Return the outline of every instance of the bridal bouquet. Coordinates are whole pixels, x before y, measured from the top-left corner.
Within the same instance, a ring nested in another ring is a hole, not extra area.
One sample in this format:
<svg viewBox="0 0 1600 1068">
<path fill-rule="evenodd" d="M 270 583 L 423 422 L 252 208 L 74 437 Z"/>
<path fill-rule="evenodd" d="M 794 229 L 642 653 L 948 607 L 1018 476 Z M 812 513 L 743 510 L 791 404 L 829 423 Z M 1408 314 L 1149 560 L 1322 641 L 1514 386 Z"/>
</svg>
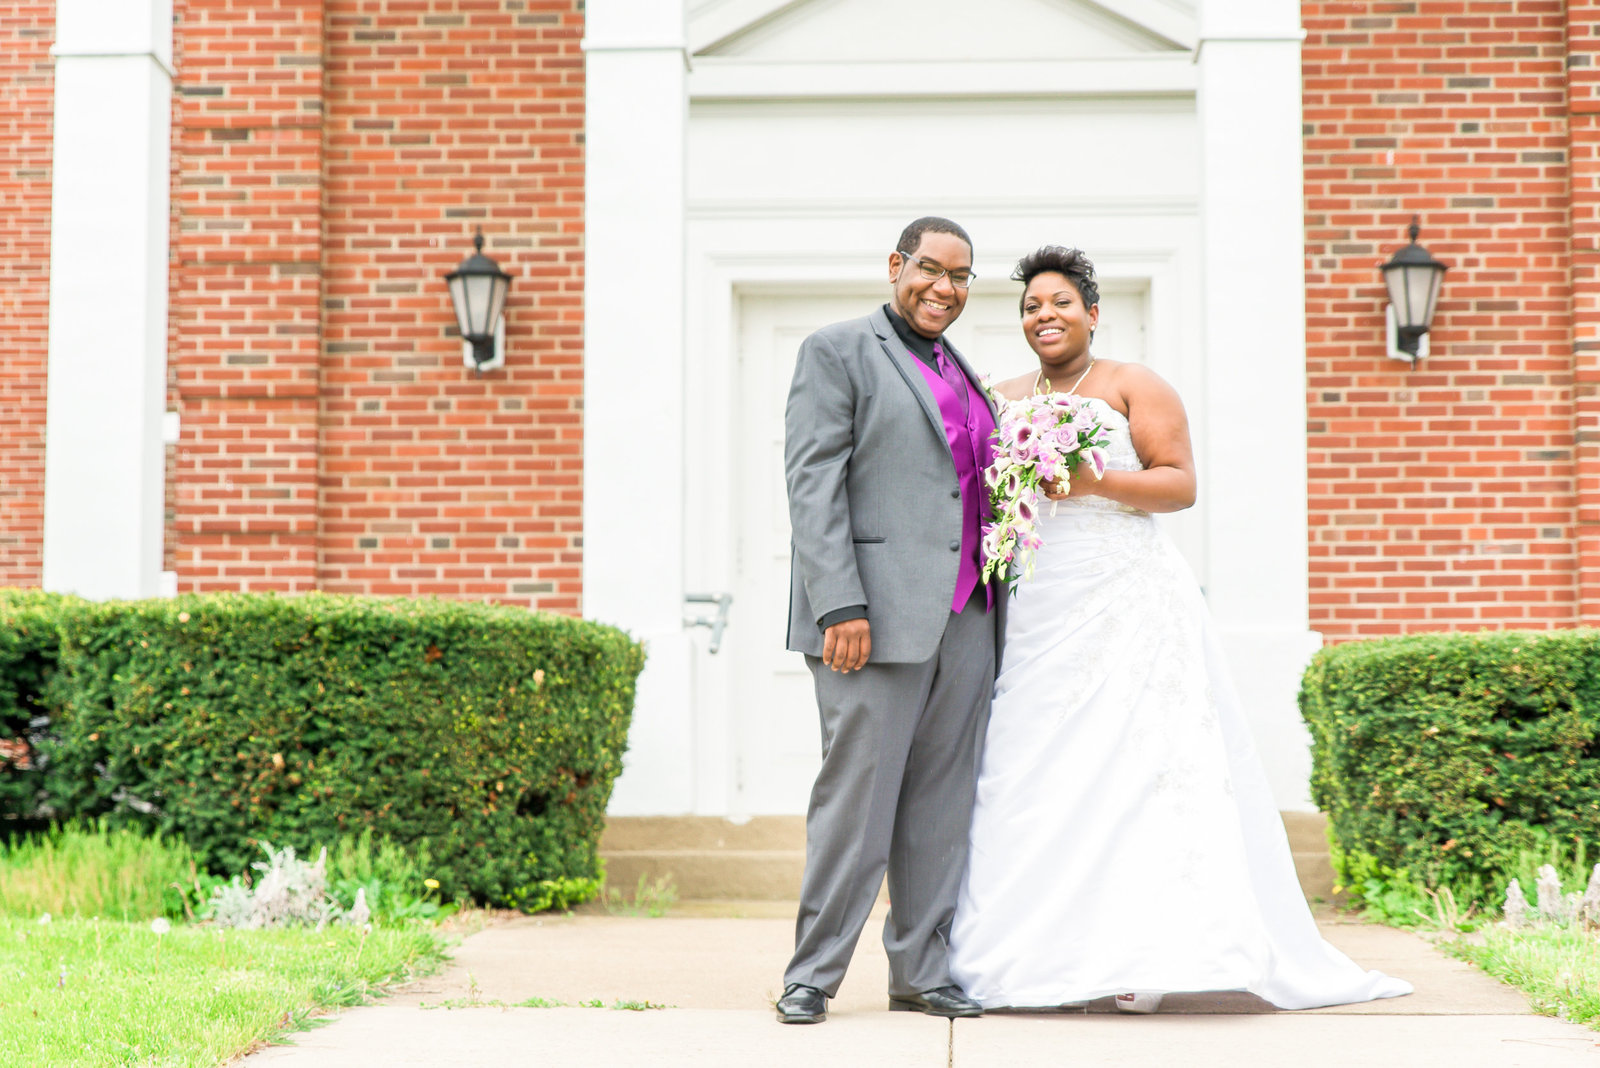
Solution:
<svg viewBox="0 0 1600 1068">
<path fill-rule="evenodd" d="M 1077 394 L 1051 393 L 1014 400 L 997 399 L 1000 417 L 993 436 L 994 458 L 984 477 L 989 493 L 991 518 L 983 527 L 982 552 L 984 563 L 982 578 L 986 583 L 995 574 L 1009 572 L 1013 588 L 1018 578 L 1032 578 L 1034 552 L 1044 544 L 1035 526 L 1044 483 L 1070 476 L 1080 464 L 1089 463 L 1098 479 L 1106 468 L 1104 430 L 1090 405 Z"/>
</svg>

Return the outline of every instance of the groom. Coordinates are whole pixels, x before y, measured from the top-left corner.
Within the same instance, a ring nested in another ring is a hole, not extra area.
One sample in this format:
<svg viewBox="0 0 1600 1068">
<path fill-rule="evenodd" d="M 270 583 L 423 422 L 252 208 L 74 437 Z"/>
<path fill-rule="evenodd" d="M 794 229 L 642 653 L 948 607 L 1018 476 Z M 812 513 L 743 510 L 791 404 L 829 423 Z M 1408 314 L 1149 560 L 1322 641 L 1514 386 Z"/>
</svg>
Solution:
<svg viewBox="0 0 1600 1068">
<path fill-rule="evenodd" d="M 789 648 L 804 653 L 814 679 L 822 726 L 823 762 L 811 795 L 796 945 L 776 1012 L 783 1023 L 820 1023 L 839 985 L 887 870 L 891 910 L 882 935 L 890 962 L 889 1009 L 952 1017 L 978 1016 L 982 1008 L 953 983 L 948 967 L 947 941 L 965 861 L 982 734 L 986 725 L 1004 602 L 994 586 L 981 583 L 980 539 L 994 410 L 971 369 L 942 335 L 963 311 L 972 277 L 972 246 L 966 231 L 947 219 L 926 217 L 909 224 L 888 259 L 891 301 L 863 318 L 824 327 L 802 342 L 787 403 L 785 467 L 793 536 Z"/>
</svg>

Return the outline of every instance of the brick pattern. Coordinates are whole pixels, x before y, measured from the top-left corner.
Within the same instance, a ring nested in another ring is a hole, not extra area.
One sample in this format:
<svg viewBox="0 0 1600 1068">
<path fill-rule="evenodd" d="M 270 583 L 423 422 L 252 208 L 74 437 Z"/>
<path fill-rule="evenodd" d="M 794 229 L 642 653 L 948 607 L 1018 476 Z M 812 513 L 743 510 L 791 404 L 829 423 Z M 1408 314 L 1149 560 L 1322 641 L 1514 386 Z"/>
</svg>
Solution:
<svg viewBox="0 0 1600 1068">
<path fill-rule="evenodd" d="M 1304 82 L 1311 626 L 1333 640 L 1428 630 L 1562 626 L 1579 622 L 1578 514 L 1569 203 L 1565 4 L 1557 0 L 1378 0 L 1374 3 L 1304 2 Z M 1378 268 L 1403 242 L 1411 215 L 1421 215 L 1422 244 L 1449 266 L 1431 337 L 1432 355 L 1415 369 L 1386 358 L 1383 332 L 1385 293 Z"/>
<path fill-rule="evenodd" d="M 0 367 L 0 585 L 37 586 L 42 580 L 45 417 L 49 290 L 54 63 L 48 52 L 54 41 L 54 0 L 0 0 L 0 82 L 7 90 L 0 98 L 0 141 L 7 147 L 0 175 Z"/>
<path fill-rule="evenodd" d="M 1580 620 L 1586 625 L 1600 624 L 1600 4 L 1591 0 L 1569 0 L 1566 6 L 1567 27 L 1570 179 L 1572 240 L 1571 257 L 1573 359 L 1575 383 L 1575 442 Z"/>
<path fill-rule="evenodd" d="M 581 607 L 581 490 L 583 93 L 582 0 L 270 0 L 245 6 L 221 0 L 179 0 L 174 148 L 173 393 L 184 427 L 173 465 L 171 557 L 183 589 L 303 589 L 495 599 L 575 614 Z M 508 366 L 481 377 L 464 366 L 443 275 L 468 253 L 475 226 L 514 281 L 507 307 Z"/>
<path fill-rule="evenodd" d="M 456 596 L 511 601 L 574 614 L 581 606 L 583 74 L 581 0 L 523 0 L 487 3 L 328 0 L 321 563 L 318 585 L 335 591 Z M 488 253 L 514 276 L 507 307 L 507 367 L 482 376 L 465 367 L 443 276 L 471 251 L 472 229 L 482 226 Z"/>
<path fill-rule="evenodd" d="M 182 590 L 259 589 L 305 591 L 317 585 L 317 461 L 321 260 L 322 0 L 263 0 L 245 5 L 222 0 L 181 0 L 175 7 L 174 219 L 169 358 L 182 431 L 174 462 L 172 556 Z"/>
</svg>

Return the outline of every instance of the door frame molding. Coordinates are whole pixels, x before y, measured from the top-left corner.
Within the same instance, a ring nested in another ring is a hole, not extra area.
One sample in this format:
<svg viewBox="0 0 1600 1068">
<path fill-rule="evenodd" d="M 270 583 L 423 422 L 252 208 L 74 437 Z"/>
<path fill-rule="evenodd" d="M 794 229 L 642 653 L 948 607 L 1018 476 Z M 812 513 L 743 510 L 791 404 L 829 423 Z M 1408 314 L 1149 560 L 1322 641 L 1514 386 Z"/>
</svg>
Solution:
<svg viewBox="0 0 1600 1068">
<path fill-rule="evenodd" d="M 872 226 L 863 226 L 860 216 L 825 218 L 813 212 L 718 212 L 690 218 L 687 236 L 686 336 L 695 341 L 685 348 L 683 367 L 684 466 L 681 513 L 685 525 L 683 575 L 687 589 L 732 589 L 736 565 L 734 494 L 709 485 L 728 465 L 697 462 L 697 456 L 728 457 L 736 446 L 731 421 L 719 415 L 734 406 L 743 300 L 763 295 L 832 296 L 863 293 L 862 315 L 874 305 L 874 293 L 887 300 L 887 249 L 862 247 L 860 233 L 893 233 L 918 211 L 915 206 L 888 207 Z M 1071 232 L 1082 235 L 1103 283 L 1135 282 L 1148 288 L 1146 352 L 1168 352 L 1178 390 L 1192 400 L 1191 422 L 1196 441 L 1204 441 L 1204 353 L 1199 344 L 1199 211 L 1180 212 L 1164 202 L 1140 218 L 1131 203 L 1119 203 L 1108 219 L 1100 204 L 1064 201 L 1039 207 L 1039 217 L 1073 220 Z M 721 667 L 706 654 L 704 633 L 690 633 L 688 773 L 693 814 L 743 816 L 737 782 L 741 752 L 731 673 L 719 681 L 706 673 Z M 973 204 L 960 216 L 964 226 L 1018 232 L 1027 225 L 1009 204 L 996 203 L 987 209 Z M 975 266 L 981 277 L 1008 286 L 1014 255 L 984 255 L 981 242 Z M 1187 533 L 1206 560 L 1205 523 Z M 743 626 L 737 601 L 731 626 Z"/>
</svg>

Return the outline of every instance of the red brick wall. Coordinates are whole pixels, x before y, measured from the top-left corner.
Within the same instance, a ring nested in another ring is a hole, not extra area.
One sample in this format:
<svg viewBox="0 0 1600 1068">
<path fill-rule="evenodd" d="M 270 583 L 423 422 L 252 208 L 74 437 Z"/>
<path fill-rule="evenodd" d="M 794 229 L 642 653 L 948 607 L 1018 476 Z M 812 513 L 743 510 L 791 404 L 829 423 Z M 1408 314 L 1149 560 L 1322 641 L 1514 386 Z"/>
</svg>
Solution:
<svg viewBox="0 0 1600 1068">
<path fill-rule="evenodd" d="M 175 9 L 174 225 L 169 357 L 182 429 L 174 465 L 172 549 L 181 590 L 310 589 L 316 586 L 318 394 L 320 342 L 323 4 L 318 0 L 269 0 L 244 5 L 223 0 L 180 0 Z"/>
<path fill-rule="evenodd" d="M 0 103 L 0 141 L 5 147 L 0 177 L 0 585 L 38 586 L 42 575 L 44 471 L 53 95 L 53 0 L 0 0 Z"/>
<path fill-rule="evenodd" d="M 1588 625 L 1600 624 L 1600 3 L 1595 0 L 1569 0 L 1567 5 L 1569 132 L 1571 160 L 1571 196 L 1574 371 L 1576 382 L 1576 441 L 1581 620 Z"/>
<path fill-rule="evenodd" d="M 1564 5 L 1560 0 L 1409 0 L 1370 3 L 1303 2 L 1308 364 L 1311 626 L 1335 640 L 1414 631 L 1571 625 L 1579 620 L 1574 386 Z M 1421 215 L 1422 244 L 1449 265 L 1431 339 L 1433 354 L 1415 369 L 1386 358 L 1382 334 L 1385 296 L 1378 268 L 1403 242 L 1411 215 Z"/>
<path fill-rule="evenodd" d="M 222 0 L 184 0 L 179 4 L 172 352 L 184 434 L 176 461 L 174 554 L 183 589 L 262 588 L 485 598 L 577 613 L 581 603 L 581 492 L 583 81 L 581 0 L 461 3 L 456 0 L 287 0 L 241 6 Z M 514 276 L 507 312 L 507 368 L 479 376 L 463 365 L 443 275 L 470 251 L 475 226 L 486 233 L 486 251 Z"/>
<path fill-rule="evenodd" d="M 583 72 L 581 0 L 472 4 L 331 0 L 327 54 L 321 586 L 339 591 L 444 595 L 519 601 L 570 613 L 580 609 Z M 471 252 L 470 235 L 481 225 L 489 254 L 514 276 L 507 311 L 507 368 L 480 377 L 463 365 L 443 275 Z"/>
</svg>

